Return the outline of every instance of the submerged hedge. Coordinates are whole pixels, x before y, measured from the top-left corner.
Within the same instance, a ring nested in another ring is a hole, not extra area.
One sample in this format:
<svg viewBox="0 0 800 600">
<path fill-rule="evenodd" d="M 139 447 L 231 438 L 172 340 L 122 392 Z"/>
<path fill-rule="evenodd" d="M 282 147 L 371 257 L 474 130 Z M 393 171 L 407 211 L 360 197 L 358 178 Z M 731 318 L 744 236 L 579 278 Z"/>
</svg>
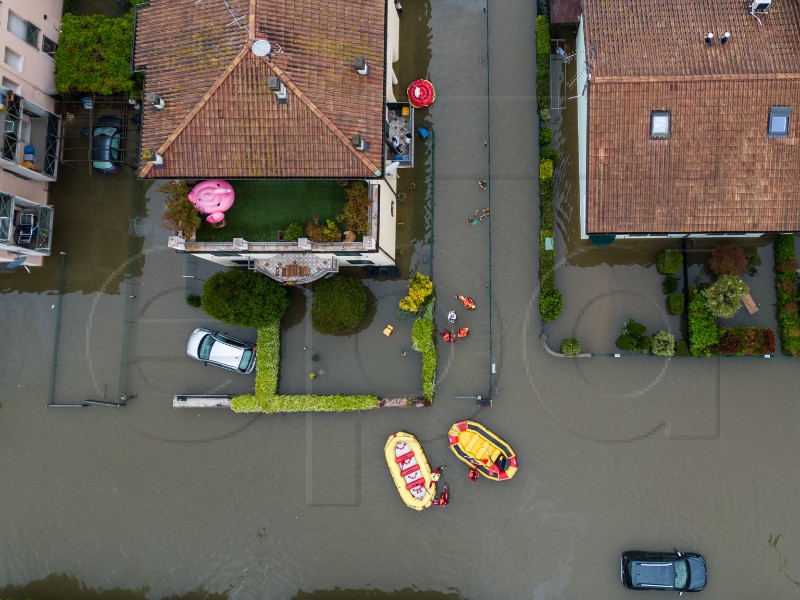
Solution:
<svg viewBox="0 0 800 600">
<path fill-rule="evenodd" d="M 317 395 L 277 395 L 280 360 L 280 320 L 258 329 L 255 388 L 255 394 L 234 397 L 231 402 L 231 409 L 238 413 L 264 413 L 268 414 L 286 412 L 333 412 L 356 411 L 377 408 L 380 400 L 375 396 L 367 395 L 333 395 L 329 396 Z"/>
<path fill-rule="evenodd" d="M 798 309 L 800 305 L 800 294 L 798 290 L 796 269 L 797 265 L 794 249 L 794 234 L 785 234 L 777 236 L 774 246 L 776 278 L 775 276 L 777 317 L 782 351 L 784 355 L 795 356 L 800 355 L 800 315 Z"/>
<path fill-rule="evenodd" d="M 537 71 L 537 101 L 540 111 L 550 109 L 550 95 L 549 91 L 550 75 L 550 41 L 549 22 L 545 15 L 538 15 L 536 22 Z"/>
</svg>

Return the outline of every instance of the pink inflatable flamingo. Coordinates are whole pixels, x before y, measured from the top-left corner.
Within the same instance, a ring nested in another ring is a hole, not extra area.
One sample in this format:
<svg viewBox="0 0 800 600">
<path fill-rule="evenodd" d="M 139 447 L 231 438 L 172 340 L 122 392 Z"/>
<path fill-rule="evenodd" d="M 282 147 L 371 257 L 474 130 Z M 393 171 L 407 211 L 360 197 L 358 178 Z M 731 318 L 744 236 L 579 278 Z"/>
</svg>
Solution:
<svg viewBox="0 0 800 600">
<path fill-rule="evenodd" d="M 234 190 L 226 181 L 220 180 L 205 180 L 196 185 L 188 195 L 188 198 L 198 211 L 208 214 L 206 221 L 213 224 L 218 223 L 224 220 L 224 212 L 231 208 L 234 202 L 235 196 Z"/>
</svg>

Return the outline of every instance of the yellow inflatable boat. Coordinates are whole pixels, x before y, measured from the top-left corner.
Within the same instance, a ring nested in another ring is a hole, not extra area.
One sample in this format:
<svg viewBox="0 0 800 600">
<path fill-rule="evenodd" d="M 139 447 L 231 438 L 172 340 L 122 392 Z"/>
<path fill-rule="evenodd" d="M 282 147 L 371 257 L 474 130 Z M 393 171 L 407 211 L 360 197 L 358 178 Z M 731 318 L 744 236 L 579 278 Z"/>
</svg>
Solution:
<svg viewBox="0 0 800 600">
<path fill-rule="evenodd" d="M 423 510 L 431 505 L 436 495 L 436 482 L 431 480 L 431 469 L 419 442 L 412 434 L 401 431 L 390 436 L 385 446 L 385 455 L 388 466 L 399 493 L 406 505 L 416 510 Z"/>
<path fill-rule="evenodd" d="M 516 474 L 518 467 L 516 455 L 509 445 L 482 425 L 473 421 L 466 420 L 455 423 L 448 432 L 449 442 L 451 449 L 457 457 L 471 467 L 476 468 L 481 475 L 495 481 L 500 481 L 510 479 Z"/>
</svg>

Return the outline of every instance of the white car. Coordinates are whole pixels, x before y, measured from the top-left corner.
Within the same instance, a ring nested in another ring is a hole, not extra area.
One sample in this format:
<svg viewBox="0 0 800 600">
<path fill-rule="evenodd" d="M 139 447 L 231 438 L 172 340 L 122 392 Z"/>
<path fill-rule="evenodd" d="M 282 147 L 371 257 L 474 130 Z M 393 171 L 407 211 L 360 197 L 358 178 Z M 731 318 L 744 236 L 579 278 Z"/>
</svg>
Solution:
<svg viewBox="0 0 800 600">
<path fill-rule="evenodd" d="M 187 353 L 190 357 L 202 362 L 206 365 L 211 365 L 244 374 L 250 373 L 255 369 L 256 349 L 254 343 L 242 341 L 225 334 L 198 327 L 191 335 L 187 345 Z"/>
</svg>

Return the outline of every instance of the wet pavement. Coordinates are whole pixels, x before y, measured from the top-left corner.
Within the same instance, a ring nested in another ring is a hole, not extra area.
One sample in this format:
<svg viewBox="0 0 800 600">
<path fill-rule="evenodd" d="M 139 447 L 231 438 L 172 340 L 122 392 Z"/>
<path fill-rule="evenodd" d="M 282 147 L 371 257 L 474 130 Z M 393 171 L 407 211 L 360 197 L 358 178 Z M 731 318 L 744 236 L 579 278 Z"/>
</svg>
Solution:
<svg viewBox="0 0 800 600">
<path fill-rule="evenodd" d="M 423 119 L 434 128 L 436 147 L 401 185 L 434 203 L 427 210 L 411 195 L 397 208 L 406 223 L 404 269 L 431 268 L 439 295 L 436 318 L 441 323 L 455 293 L 471 294 L 479 307 L 467 317 L 475 337 L 440 351 L 437 396 L 433 408 L 344 414 L 237 415 L 227 410 L 173 410 L 170 396 L 179 391 L 247 392 L 254 379 L 204 367 L 184 356 L 188 331 L 215 323 L 184 302 L 214 269 L 166 249 L 157 195 L 129 172 L 108 180 L 64 173 L 57 191 L 53 255 L 41 271 L 1 275 L 6 352 L 0 380 L 0 462 L 5 510 L 0 515 L 1 595 L 38 598 L 161 598 L 171 596 L 249 598 L 619 598 L 630 594 L 619 585 L 619 553 L 626 549 L 686 549 L 705 554 L 711 574 L 703 598 L 793 597 L 800 581 L 800 531 L 794 511 L 800 486 L 796 480 L 799 373 L 794 361 L 741 358 L 666 360 L 651 357 L 556 360 L 541 348 L 536 288 L 538 212 L 533 4 L 525 0 L 490 1 L 487 15 L 480 0 L 405 2 L 401 35 L 421 45 L 400 84 L 426 72 L 437 85 L 438 100 Z M 365 334 L 328 343 L 322 351 L 302 318 L 304 293 L 298 293 L 287 318 L 282 361 L 281 388 L 307 390 L 307 370 L 318 352 L 327 372 L 312 385 L 394 390 L 396 381 L 419 376 L 393 345 L 402 339 L 372 331 L 391 317 L 400 281 L 370 285 L 379 305 Z M 636 283 L 652 261 L 629 256 L 617 245 L 610 254 L 580 254 L 574 282 L 591 278 L 595 287 L 554 324 L 568 332 L 589 325 L 589 332 L 630 315 L 599 298 L 615 285 L 659 296 L 658 278 Z M 382 449 L 388 435 L 402 428 L 418 435 L 432 464 L 445 464 L 452 497 L 448 508 L 417 513 L 404 508 L 386 470 Z M 460 418 L 476 418 L 507 440 L 520 456 L 520 471 L 510 483 L 470 482 L 445 442 L 448 427 Z M 62 327 L 54 398 L 64 402 L 129 394 L 123 408 L 46 409 L 61 250 L 66 251 Z M 489 201 L 491 219 L 473 228 L 464 219 Z M 494 408 L 480 409 L 466 396 L 492 392 Z M 580 306 L 595 306 L 595 319 L 579 321 Z M 385 349 L 390 359 L 368 356 L 372 349 Z M 655 308 L 641 319 L 660 319 Z M 487 177 L 487 192 L 475 183 Z"/>
</svg>

